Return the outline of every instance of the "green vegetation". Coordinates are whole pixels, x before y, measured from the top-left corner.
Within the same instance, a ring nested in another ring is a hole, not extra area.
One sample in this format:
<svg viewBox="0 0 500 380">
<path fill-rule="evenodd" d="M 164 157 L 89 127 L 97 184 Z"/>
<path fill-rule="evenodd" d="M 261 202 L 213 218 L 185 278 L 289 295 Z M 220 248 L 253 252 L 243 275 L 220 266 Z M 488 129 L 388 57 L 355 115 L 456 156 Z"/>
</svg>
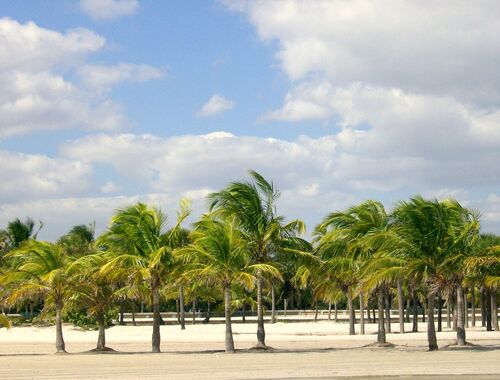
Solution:
<svg viewBox="0 0 500 380">
<path fill-rule="evenodd" d="M 391 328 L 389 311 L 394 300 L 398 303 L 399 332 L 404 333 L 404 324 L 413 313 L 413 331 L 417 330 L 418 313 L 426 314 L 429 351 L 438 349 L 437 332 L 442 329 L 442 309 L 453 310 L 458 345 L 465 345 L 469 304 L 472 309 L 470 324 L 476 325 L 476 306 L 481 305 L 481 323 L 489 330 L 498 330 L 497 299 L 500 282 L 500 237 L 480 233 L 480 215 L 451 199 L 441 201 L 417 197 L 397 203 L 391 213 L 380 203 L 369 200 L 342 211 L 331 212 L 313 229 L 311 242 L 305 240 L 305 224 L 297 219 L 288 221 L 277 212 L 276 202 L 280 195 L 272 183 L 253 171 L 249 182 L 235 182 L 208 196 L 209 208 L 189 230 L 182 226 L 190 213 L 189 201 L 181 201 L 175 224 L 169 227 L 164 213 L 157 208 L 140 203 L 116 211 L 106 231 L 96 238 L 94 225 L 77 225 L 55 243 L 38 241 L 35 223 L 29 219 L 24 222 L 16 219 L 0 232 L 0 294 L 2 301 L 1 326 L 10 327 L 11 321 L 3 314 L 8 309 L 25 310 L 24 317 L 40 312 L 38 318 L 55 319 L 57 352 L 66 352 L 62 324 L 64 320 L 80 327 L 100 330 L 95 351 L 107 351 L 105 331 L 115 317 L 122 323 L 125 309 L 135 315 L 139 306 L 149 308 L 153 313 L 152 352 L 160 352 L 161 309 L 177 310 L 179 323 L 185 328 L 185 305 L 207 312 L 207 322 L 213 310 L 224 309 L 226 327 L 225 338 L 226 352 L 235 352 L 230 318 L 237 310 L 244 322 L 248 310 L 257 310 L 257 348 L 266 348 L 264 314 L 266 307 L 271 310 L 271 323 L 276 320 L 275 310 L 278 303 L 283 309 L 328 307 L 330 320 L 333 306 L 336 320 L 337 308 L 346 306 L 349 312 L 349 335 L 356 332 L 355 308 L 360 307 L 359 330 L 364 335 L 365 312 L 371 321 L 370 309 L 378 309 L 378 325 L 377 344 L 386 345 L 386 334 Z"/>
</svg>

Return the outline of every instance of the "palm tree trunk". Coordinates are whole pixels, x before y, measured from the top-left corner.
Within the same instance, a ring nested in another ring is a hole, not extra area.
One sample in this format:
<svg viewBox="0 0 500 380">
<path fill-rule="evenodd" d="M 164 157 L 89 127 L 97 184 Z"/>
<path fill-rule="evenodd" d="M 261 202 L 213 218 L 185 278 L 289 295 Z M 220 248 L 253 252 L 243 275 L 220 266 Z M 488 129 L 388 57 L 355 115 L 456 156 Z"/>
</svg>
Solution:
<svg viewBox="0 0 500 380">
<path fill-rule="evenodd" d="M 472 327 L 475 327 L 476 325 L 476 320 L 475 297 L 475 288 L 473 285 L 471 288 L 471 323 Z"/>
<path fill-rule="evenodd" d="M 64 353 L 66 352 L 65 348 L 65 344 L 63 336 L 62 323 L 62 313 L 63 303 L 62 299 L 57 299 L 56 302 L 56 352 L 59 353 Z"/>
<path fill-rule="evenodd" d="M 485 291 L 483 287 L 481 287 L 480 290 L 480 303 L 481 315 L 482 327 L 485 327 L 486 325 L 486 308 L 485 295 Z"/>
<path fill-rule="evenodd" d="M 365 334 L 365 328 L 364 311 L 365 313 L 364 304 L 364 295 L 362 291 L 359 296 L 360 310 L 360 334 L 363 335 Z"/>
<path fill-rule="evenodd" d="M 161 341 L 160 332 L 160 317 L 161 319 L 160 310 L 160 295 L 158 286 L 153 286 L 152 290 L 153 308 L 153 321 L 152 344 L 152 352 L 156 353 L 160 353 L 160 345 Z"/>
<path fill-rule="evenodd" d="M 318 316 L 319 305 L 317 299 L 315 302 L 315 311 L 314 322 L 317 322 Z"/>
<path fill-rule="evenodd" d="M 439 292 L 438 295 L 438 327 L 437 331 L 440 332 L 442 331 L 442 301 L 441 292 Z"/>
<path fill-rule="evenodd" d="M 463 288 L 461 284 L 456 286 L 457 304 L 456 303 L 457 314 L 457 345 L 464 346 L 466 342 L 466 336 L 464 322 L 464 307 L 463 303 L 464 297 L 463 292 Z"/>
<path fill-rule="evenodd" d="M 124 300 L 122 299 L 120 299 L 119 304 L 119 323 L 120 325 L 124 325 Z"/>
<path fill-rule="evenodd" d="M 490 291 L 491 297 L 491 316 L 492 326 L 495 331 L 499 331 L 498 317 L 497 304 L 497 296 L 496 291 L 497 290 L 493 289 Z"/>
<path fill-rule="evenodd" d="M 410 307 L 411 300 L 409 296 L 408 296 L 406 300 L 406 312 L 405 321 L 408 323 L 410 323 L 410 311 L 411 305 Z"/>
<path fill-rule="evenodd" d="M 437 338 L 436 333 L 434 321 L 434 314 L 435 292 L 429 291 L 428 295 L 427 316 L 428 314 L 427 329 L 427 334 L 428 340 L 429 350 L 432 351 L 438 350 Z"/>
<path fill-rule="evenodd" d="M 384 293 L 383 289 L 378 289 L 377 293 L 378 313 L 378 326 L 377 339 L 377 343 L 386 343 L 386 334 L 384 320 Z"/>
<path fill-rule="evenodd" d="M 454 297 L 452 303 L 452 307 L 453 325 L 453 331 L 457 331 L 458 322 L 457 303 L 456 296 L 456 292 L 454 292 Z"/>
<path fill-rule="evenodd" d="M 387 333 L 391 333 L 391 312 L 389 288 L 386 288 L 384 293 L 385 305 L 385 328 Z"/>
<path fill-rule="evenodd" d="M 286 318 L 287 314 L 288 298 L 284 298 L 284 315 Z"/>
<path fill-rule="evenodd" d="M 265 340 L 264 315 L 263 314 L 263 279 L 261 274 L 259 272 L 257 282 L 257 347 L 263 348 L 266 347 Z"/>
<path fill-rule="evenodd" d="M 98 333 L 98 339 L 96 349 L 98 351 L 102 351 L 106 348 L 105 329 L 105 322 L 104 315 L 99 315 L 97 318 L 99 328 Z"/>
<path fill-rule="evenodd" d="M 234 344 L 232 331 L 231 320 L 231 287 L 228 285 L 226 285 L 224 291 L 224 297 L 225 319 L 225 349 L 226 353 L 234 353 L 235 349 L 234 348 Z"/>
<path fill-rule="evenodd" d="M 398 280 L 397 283 L 398 300 L 399 314 L 399 330 L 400 334 L 405 332 L 404 317 L 404 302 L 402 284 L 401 280 Z"/>
<path fill-rule="evenodd" d="M 492 317 L 491 292 L 489 288 L 488 287 L 485 291 L 485 300 L 486 320 L 486 327 L 487 331 L 493 331 L 492 324 Z"/>
<path fill-rule="evenodd" d="M 176 300 L 176 313 L 177 323 L 179 324 L 181 323 L 180 316 L 180 306 L 179 297 L 177 297 Z"/>
<path fill-rule="evenodd" d="M 245 305 L 243 302 L 242 306 L 241 311 L 242 309 L 242 323 L 246 323 L 246 312 Z"/>
<path fill-rule="evenodd" d="M 349 335 L 355 335 L 355 312 L 353 304 L 353 300 L 351 296 L 349 291 L 347 291 L 348 306 L 349 318 Z"/>
<path fill-rule="evenodd" d="M 179 289 L 179 300 L 180 318 L 181 330 L 184 330 L 185 328 L 185 317 L 184 298 L 183 286 L 184 285 L 180 284 Z"/>
<path fill-rule="evenodd" d="M 448 291 L 448 294 L 446 302 L 447 323 L 447 328 L 451 328 L 451 300 L 450 298 L 451 296 Z"/>
<path fill-rule="evenodd" d="M 276 316 L 275 297 L 275 290 L 274 285 L 271 285 L 271 299 L 272 303 L 271 308 L 271 323 L 273 323 L 273 325 L 276 321 Z"/>
<path fill-rule="evenodd" d="M 131 309 L 132 315 L 132 322 L 133 326 L 136 326 L 135 313 L 136 315 L 135 310 L 136 307 L 135 302 L 132 302 L 131 308 L 132 310 Z"/>
<path fill-rule="evenodd" d="M 467 297 L 468 289 L 465 287 L 463 290 L 463 297 L 464 315 L 464 328 L 468 328 L 469 326 L 469 322 L 468 313 L 469 315 L 468 308 L 468 302 Z"/>
<path fill-rule="evenodd" d="M 413 312 L 413 321 L 412 332 L 418 332 L 418 301 L 416 289 L 412 291 Z"/>
<path fill-rule="evenodd" d="M 196 299 L 193 299 L 192 304 L 192 324 L 195 325 L 196 323 Z"/>
<path fill-rule="evenodd" d="M 331 320 L 332 304 L 330 300 L 328 307 L 328 320 Z"/>
<path fill-rule="evenodd" d="M 337 302 L 335 302 L 334 305 L 334 321 L 337 322 L 338 322 L 338 311 Z"/>
</svg>

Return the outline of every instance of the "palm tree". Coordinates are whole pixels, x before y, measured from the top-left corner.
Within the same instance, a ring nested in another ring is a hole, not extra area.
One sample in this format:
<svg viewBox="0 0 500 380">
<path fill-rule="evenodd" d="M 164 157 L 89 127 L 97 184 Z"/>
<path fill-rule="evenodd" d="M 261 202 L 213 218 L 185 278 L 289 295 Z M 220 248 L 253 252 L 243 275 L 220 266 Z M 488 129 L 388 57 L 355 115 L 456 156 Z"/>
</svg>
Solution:
<svg viewBox="0 0 500 380">
<path fill-rule="evenodd" d="M 418 195 L 406 202 L 400 202 L 394 212 L 395 223 L 406 244 L 405 253 L 408 258 L 406 269 L 409 276 L 420 276 L 427 290 L 427 330 L 429 350 L 437 350 L 438 346 L 434 321 L 434 309 L 436 294 L 450 284 L 450 269 L 457 259 L 456 249 L 460 241 L 459 225 L 457 225 L 457 213 L 458 207 L 455 201 L 446 200 L 441 202 L 437 200 L 426 200 Z"/>
<path fill-rule="evenodd" d="M 112 218 L 109 228 L 98 240 L 98 245 L 107 252 L 108 261 L 101 269 L 104 275 L 120 277 L 127 273 L 128 282 L 138 284 L 145 283 L 151 293 L 153 310 L 152 352 L 160 352 L 160 322 L 161 318 L 160 311 L 160 290 L 174 266 L 173 249 L 172 242 L 176 241 L 177 235 L 181 229 L 181 223 L 190 213 L 188 201 L 182 201 L 176 224 L 167 234 L 166 229 L 167 217 L 158 209 L 141 203 L 119 210 Z"/>
<path fill-rule="evenodd" d="M 258 173 L 254 171 L 250 171 L 253 182 L 234 182 L 228 185 L 225 189 L 209 195 L 210 210 L 223 217 L 234 217 L 238 227 L 243 233 L 248 242 L 253 264 L 260 264 L 269 263 L 272 254 L 282 249 L 286 241 L 288 248 L 303 246 L 303 241 L 296 236 L 305 231 L 304 223 L 298 220 L 285 224 L 283 217 L 277 215 L 275 203 L 280 194 L 275 188 Z M 257 348 L 266 348 L 263 307 L 263 274 L 257 274 Z"/>
<path fill-rule="evenodd" d="M 242 233 L 237 228 L 237 224 L 234 217 L 227 220 L 215 220 L 207 215 L 195 224 L 195 229 L 193 233 L 193 243 L 187 247 L 176 251 L 188 263 L 186 277 L 206 278 L 209 283 L 221 287 L 224 293 L 225 322 L 226 326 L 225 339 L 225 352 L 234 352 L 234 346 L 231 323 L 231 287 L 235 284 L 244 285 L 247 289 L 253 287 L 256 279 L 255 275 L 258 271 L 261 274 L 268 273 L 276 277 L 280 277 L 279 271 L 273 266 L 266 263 L 252 264 L 249 246 Z"/>
<path fill-rule="evenodd" d="M 102 273 L 101 268 L 107 263 L 107 257 L 102 251 L 94 254 L 81 257 L 73 262 L 68 268 L 68 275 L 70 275 L 74 285 L 67 304 L 73 305 L 79 308 L 84 307 L 89 315 L 95 317 L 98 323 L 98 339 L 96 347 L 94 351 L 113 351 L 106 346 L 106 339 L 105 335 L 106 323 L 106 314 L 113 308 L 113 301 L 116 297 L 117 286 L 117 282 L 113 281 Z"/>
<path fill-rule="evenodd" d="M 51 243 L 31 240 L 6 255 L 7 259 L 11 261 L 12 269 L 3 276 L 3 282 L 11 285 L 12 290 L 7 299 L 7 303 L 14 304 L 25 299 L 30 299 L 41 296 L 44 300 L 44 308 L 55 307 L 56 313 L 56 349 L 58 353 L 66 352 L 62 328 L 62 312 L 64 304 L 72 285 L 69 279 L 67 272 L 71 259 L 61 247 Z"/>
<path fill-rule="evenodd" d="M 59 238 L 58 244 L 68 251 L 68 254 L 74 257 L 79 257 L 87 255 L 93 253 L 94 249 L 95 235 L 95 223 L 87 225 L 76 225 L 72 227 L 70 231 L 66 234 Z"/>
<path fill-rule="evenodd" d="M 22 243 L 32 238 L 36 239 L 38 233 L 44 225 L 40 220 L 39 224 L 38 229 L 35 230 L 35 222 L 31 218 L 27 218 L 24 222 L 17 218 L 12 221 L 8 223 L 6 229 L 0 231 L 0 238 L 3 242 L 2 247 L 4 253 L 12 249 L 20 247 Z"/>
<path fill-rule="evenodd" d="M 379 320 L 378 343 L 385 343 L 383 295 L 387 282 L 379 278 L 375 281 L 370 281 L 371 287 L 367 287 L 364 281 L 361 277 L 363 273 L 363 266 L 370 262 L 381 245 L 381 236 L 386 236 L 390 228 L 389 219 L 382 204 L 375 201 L 369 200 L 357 205 L 353 206 L 343 212 L 335 212 L 328 214 L 316 228 L 315 233 L 315 238 L 318 243 L 318 249 L 332 272 L 337 273 L 336 277 L 346 292 L 350 314 L 350 334 L 354 334 L 354 313 L 352 301 L 356 286 L 360 295 L 366 290 L 375 290 L 379 295 Z"/>
</svg>

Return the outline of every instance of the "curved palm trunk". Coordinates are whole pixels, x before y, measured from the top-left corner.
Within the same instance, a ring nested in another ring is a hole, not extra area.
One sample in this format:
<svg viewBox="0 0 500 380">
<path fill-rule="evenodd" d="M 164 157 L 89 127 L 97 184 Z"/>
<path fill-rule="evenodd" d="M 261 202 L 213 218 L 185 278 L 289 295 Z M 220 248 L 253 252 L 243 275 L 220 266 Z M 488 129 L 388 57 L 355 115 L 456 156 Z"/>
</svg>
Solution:
<svg viewBox="0 0 500 380">
<path fill-rule="evenodd" d="M 257 280 L 257 347 L 262 348 L 266 347 L 265 340 L 264 315 L 263 314 L 263 278 L 259 272 Z"/>
<path fill-rule="evenodd" d="M 179 287 L 179 301 L 180 319 L 181 329 L 184 330 L 185 328 L 185 317 L 184 298 L 183 286 L 182 283 Z"/>
<path fill-rule="evenodd" d="M 377 292 L 378 315 L 378 326 L 377 339 L 377 343 L 386 343 L 386 334 L 384 320 L 384 293 L 382 289 L 379 289 Z"/>
<path fill-rule="evenodd" d="M 412 332 L 418 332 L 418 299 L 416 290 L 413 290 L 412 294 L 413 310 L 413 321 Z"/>
<path fill-rule="evenodd" d="M 160 321 L 161 317 L 160 312 L 160 295 L 158 287 L 152 287 L 153 309 L 153 321 L 152 344 L 152 352 L 157 353 L 161 352 L 160 349 L 161 338 L 160 335 Z"/>
<path fill-rule="evenodd" d="M 361 292 L 359 296 L 360 310 L 360 334 L 363 335 L 365 334 L 365 328 L 364 311 L 364 296 L 362 292 Z"/>
<path fill-rule="evenodd" d="M 231 286 L 226 286 L 224 290 L 224 296 L 225 318 L 225 353 L 234 353 L 235 349 L 234 348 L 234 344 L 232 331 L 231 320 Z"/>
<path fill-rule="evenodd" d="M 276 316 L 275 299 L 275 289 L 273 284 L 271 287 L 272 309 L 271 310 L 271 323 L 273 323 L 273 325 L 276 321 Z"/>
<path fill-rule="evenodd" d="M 65 344 L 63 336 L 62 323 L 62 313 L 63 303 L 62 299 L 58 299 L 57 301 L 56 299 L 56 352 L 59 353 L 64 353 L 66 352 L 65 348 Z"/>
<path fill-rule="evenodd" d="M 434 319 L 434 313 L 435 293 L 431 291 L 428 294 L 427 317 L 428 315 L 427 326 L 427 334 L 428 340 L 429 350 L 432 351 L 438 350 L 437 338 L 436 333 Z"/>
<path fill-rule="evenodd" d="M 457 302 L 456 306 L 457 312 L 457 344 L 460 346 L 464 346 L 466 342 L 466 336 L 464 323 L 464 319 L 463 288 L 459 283 L 456 288 Z"/>
<path fill-rule="evenodd" d="M 405 332 L 404 317 L 404 302 L 402 284 L 401 280 L 398 280 L 397 283 L 398 302 L 399 312 L 399 330 L 400 334 Z"/>
<path fill-rule="evenodd" d="M 355 335 L 355 313 L 353 305 L 353 300 L 348 291 L 347 293 L 348 302 L 349 320 L 349 335 Z"/>
<path fill-rule="evenodd" d="M 105 322 L 104 315 L 99 315 L 97 318 L 99 328 L 98 333 L 98 339 L 97 343 L 96 348 L 97 351 L 101 351 L 105 350 L 106 346 L 105 331 Z"/>
</svg>

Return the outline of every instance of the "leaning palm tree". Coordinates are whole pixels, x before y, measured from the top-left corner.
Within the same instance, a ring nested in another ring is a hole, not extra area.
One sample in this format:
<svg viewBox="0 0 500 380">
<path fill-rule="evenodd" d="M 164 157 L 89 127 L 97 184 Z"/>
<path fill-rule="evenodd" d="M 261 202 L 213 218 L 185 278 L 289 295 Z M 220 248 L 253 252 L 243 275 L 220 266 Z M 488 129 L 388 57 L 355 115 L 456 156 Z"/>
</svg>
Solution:
<svg viewBox="0 0 500 380">
<path fill-rule="evenodd" d="M 258 271 L 262 275 L 266 273 L 279 278 L 280 274 L 276 267 L 266 263 L 252 264 L 248 243 L 241 231 L 237 230 L 237 224 L 234 217 L 224 220 L 215 220 L 209 216 L 205 216 L 195 224 L 195 229 L 192 235 L 194 240 L 192 244 L 185 248 L 177 250 L 176 253 L 182 257 L 187 264 L 185 277 L 206 278 L 210 284 L 222 287 L 224 294 L 225 324 L 226 324 L 225 339 L 225 352 L 234 352 L 234 344 L 231 323 L 231 306 L 232 286 L 238 284 L 244 286 L 248 289 L 253 287 L 256 279 L 255 275 Z"/>
<path fill-rule="evenodd" d="M 267 181 L 258 173 L 254 171 L 250 171 L 253 182 L 234 182 L 228 185 L 225 189 L 209 195 L 210 211 L 214 211 L 216 216 L 229 217 L 234 217 L 238 227 L 243 233 L 249 244 L 249 249 L 252 255 L 252 263 L 257 264 L 270 263 L 273 254 L 280 250 L 287 243 L 287 249 L 293 249 L 295 242 L 299 248 L 303 247 L 303 241 L 298 239 L 296 235 L 305 232 L 305 226 L 303 222 L 296 220 L 285 224 L 282 216 L 277 215 L 275 203 L 280 194 L 271 183 Z M 264 275 L 257 272 L 257 348 L 266 348 L 263 307 L 263 291 Z"/>
<path fill-rule="evenodd" d="M 58 353 L 66 352 L 62 328 L 62 310 L 72 285 L 67 273 L 67 269 L 70 263 L 71 259 L 60 246 L 46 242 L 31 240 L 11 252 L 6 257 L 11 263 L 12 269 L 5 274 L 2 279 L 4 283 L 11 286 L 12 290 L 7 299 L 7 303 L 14 304 L 25 299 L 31 299 L 35 297 L 40 297 L 44 299 L 44 308 L 54 307 L 56 312 L 56 349 Z"/>
<path fill-rule="evenodd" d="M 128 282 L 138 284 L 146 284 L 152 297 L 153 317 L 152 352 L 160 352 L 160 322 L 161 318 L 160 311 L 160 290 L 174 266 L 173 249 L 172 242 L 177 240 L 177 235 L 181 229 L 181 223 L 190 213 L 189 202 L 182 201 L 176 225 L 166 233 L 166 216 L 158 209 L 141 203 L 119 210 L 112 218 L 109 228 L 98 240 L 98 245 L 107 253 L 108 261 L 101 269 L 102 273 L 111 277 L 122 278 L 126 273 Z"/>
</svg>

